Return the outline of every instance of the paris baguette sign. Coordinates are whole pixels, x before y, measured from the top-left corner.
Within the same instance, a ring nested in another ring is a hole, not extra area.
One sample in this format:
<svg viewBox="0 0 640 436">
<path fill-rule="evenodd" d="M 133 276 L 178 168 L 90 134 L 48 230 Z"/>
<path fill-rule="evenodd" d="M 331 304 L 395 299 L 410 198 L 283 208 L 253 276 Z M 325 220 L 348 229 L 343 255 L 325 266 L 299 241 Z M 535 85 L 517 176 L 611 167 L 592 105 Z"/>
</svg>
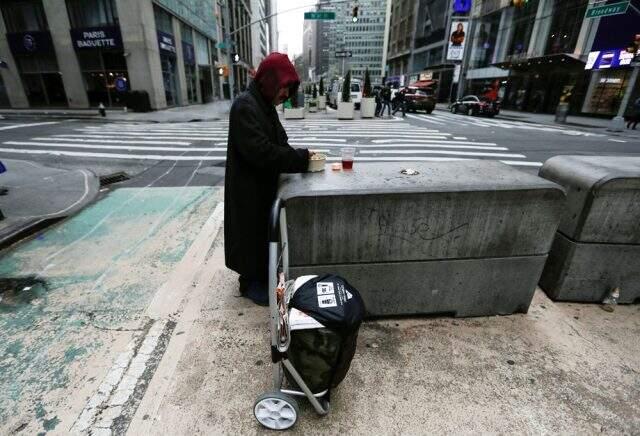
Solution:
<svg viewBox="0 0 640 436">
<path fill-rule="evenodd" d="M 118 27 L 91 27 L 93 28 L 75 29 L 71 29 L 71 35 L 75 48 L 80 49 L 94 49 L 98 48 L 109 49 L 122 49 L 123 47 L 121 34 Z"/>
</svg>

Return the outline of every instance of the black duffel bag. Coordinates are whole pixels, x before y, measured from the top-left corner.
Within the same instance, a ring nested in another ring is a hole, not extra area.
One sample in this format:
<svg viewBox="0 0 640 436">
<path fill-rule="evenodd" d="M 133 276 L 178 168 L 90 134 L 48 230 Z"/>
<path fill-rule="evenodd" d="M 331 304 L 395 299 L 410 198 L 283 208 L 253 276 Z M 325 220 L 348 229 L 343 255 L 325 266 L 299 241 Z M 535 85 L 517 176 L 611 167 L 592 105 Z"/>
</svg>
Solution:
<svg viewBox="0 0 640 436">
<path fill-rule="evenodd" d="M 336 386 L 345 378 L 356 350 L 358 331 L 365 313 L 364 303 L 359 293 L 344 279 L 335 275 L 325 275 L 314 277 L 300 285 L 294 293 L 288 306 L 311 317 L 321 325 L 316 328 L 291 329 L 291 342 L 288 353 L 289 359 L 313 393 L 318 393 Z M 287 373 L 288 380 L 295 385 L 291 376 Z"/>
</svg>

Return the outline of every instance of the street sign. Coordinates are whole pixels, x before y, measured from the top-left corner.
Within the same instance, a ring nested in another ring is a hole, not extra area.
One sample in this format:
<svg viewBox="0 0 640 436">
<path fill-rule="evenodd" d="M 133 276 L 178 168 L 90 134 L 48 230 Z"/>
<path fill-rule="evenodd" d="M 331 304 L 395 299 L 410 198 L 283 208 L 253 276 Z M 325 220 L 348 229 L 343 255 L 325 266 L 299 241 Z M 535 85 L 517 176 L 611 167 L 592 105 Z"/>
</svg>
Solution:
<svg viewBox="0 0 640 436">
<path fill-rule="evenodd" d="M 320 11 L 316 12 L 305 12 L 304 15 L 304 19 L 307 20 L 335 20 L 335 12 L 329 11 Z"/>
<path fill-rule="evenodd" d="M 629 0 L 621 2 L 612 4 L 607 4 L 599 6 L 592 7 L 587 9 L 585 18 L 597 18 L 614 15 L 626 13 L 629 5 Z"/>
<path fill-rule="evenodd" d="M 350 51 L 336 51 L 335 53 L 335 57 L 337 58 L 341 58 L 352 57 L 352 52 Z"/>
</svg>

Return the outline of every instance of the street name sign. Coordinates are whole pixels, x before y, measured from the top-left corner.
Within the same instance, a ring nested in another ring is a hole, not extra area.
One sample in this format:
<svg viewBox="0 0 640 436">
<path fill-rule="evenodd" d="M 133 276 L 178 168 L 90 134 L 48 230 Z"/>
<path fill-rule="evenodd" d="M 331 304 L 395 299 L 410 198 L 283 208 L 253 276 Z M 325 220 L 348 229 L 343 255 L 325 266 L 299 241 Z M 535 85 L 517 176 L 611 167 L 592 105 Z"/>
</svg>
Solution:
<svg viewBox="0 0 640 436">
<path fill-rule="evenodd" d="M 335 53 L 335 57 L 337 58 L 341 58 L 352 57 L 352 52 L 350 51 L 336 51 Z"/>
<path fill-rule="evenodd" d="M 335 12 L 329 11 L 320 11 L 316 12 L 305 12 L 304 15 L 304 19 L 307 20 L 335 20 Z"/>
<path fill-rule="evenodd" d="M 629 1 L 625 1 L 617 3 L 601 5 L 592 7 L 587 10 L 585 18 L 597 18 L 614 15 L 626 13 L 629 5 Z"/>
</svg>

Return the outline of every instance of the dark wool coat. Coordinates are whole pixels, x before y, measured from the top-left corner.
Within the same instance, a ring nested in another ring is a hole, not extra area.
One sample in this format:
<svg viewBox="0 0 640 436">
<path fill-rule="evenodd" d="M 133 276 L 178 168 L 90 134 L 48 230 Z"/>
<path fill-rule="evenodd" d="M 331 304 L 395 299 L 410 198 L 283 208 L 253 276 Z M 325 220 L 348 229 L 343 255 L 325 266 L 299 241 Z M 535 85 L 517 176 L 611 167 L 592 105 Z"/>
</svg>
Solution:
<svg viewBox="0 0 640 436">
<path fill-rule="evenodd" d="M 288 138 L 279 120 L 275 107 L 263 98 L 254 81 L 248 91 L 239 96 L 234 102 L 230 111 L 225 183 L 225 214 L 224 221 L 225 255 L 226 266 L 251 280 L 267 281 L 268 261 L 268 221 L 270 210 L 277 193 L 279 174 L 303 172 L 307 171 L 309 158 L 307 149 L 295 149 L 288 145 Z"/>
</svg>

